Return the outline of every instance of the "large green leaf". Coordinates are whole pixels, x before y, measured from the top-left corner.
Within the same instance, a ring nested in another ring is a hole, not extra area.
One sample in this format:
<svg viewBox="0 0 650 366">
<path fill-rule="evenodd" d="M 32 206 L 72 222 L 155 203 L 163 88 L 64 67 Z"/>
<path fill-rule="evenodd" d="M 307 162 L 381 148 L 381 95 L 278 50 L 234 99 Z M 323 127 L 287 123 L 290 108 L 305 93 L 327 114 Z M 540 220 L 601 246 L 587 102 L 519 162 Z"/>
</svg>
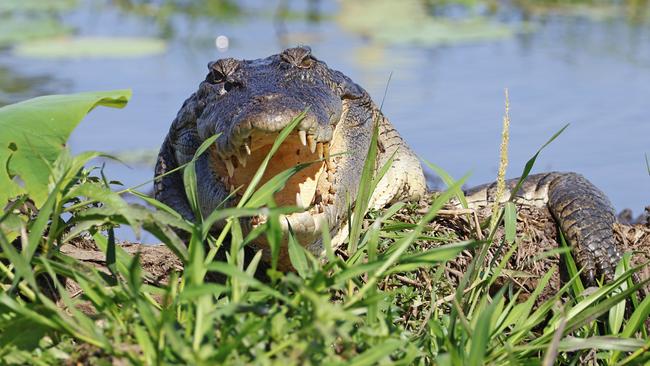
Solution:
<svg viewBox="0 0 650 366">
<path fill-rule="evenodd" d="M 45 200 L 48 192 L 48 180 L 51 165 L 63 149 L 70 134 L 87 113 L 97 106 L 123 108 L 131 96 L 131 90 L 116 90 L 103 92 L 91 92 L 67 95 L 56 95 L 36 98 L 0 108 L 0 169 L 0 205 L 19 194 L 28 193 L 39 207 Z"/>
</svg>

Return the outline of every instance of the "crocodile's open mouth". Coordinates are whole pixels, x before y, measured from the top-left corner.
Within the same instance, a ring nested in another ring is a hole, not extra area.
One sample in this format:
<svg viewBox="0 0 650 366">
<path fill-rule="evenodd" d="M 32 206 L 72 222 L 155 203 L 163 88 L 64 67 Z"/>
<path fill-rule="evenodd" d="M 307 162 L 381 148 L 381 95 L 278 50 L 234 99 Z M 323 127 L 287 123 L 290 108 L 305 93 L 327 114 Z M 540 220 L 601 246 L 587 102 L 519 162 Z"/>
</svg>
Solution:
<svg viewBox="0 0 650 366">
<path fill-rule="evenodd" d="M 305 208 L 309 208 L 310 213 L 322 213 L 326 205 L 332 204 L 335 191 L 333 183 L 336 169 L 330 157 L 330 141 L 315 141 L 314 136 L 302 130 L 296 130 L 287 137 L 270 161 L 258 187 L 285 170 L 304 163 L 313 163 L 291 177 L 283 189 L 275 194 L 276 204 L 283 206 L 295 205 Z M 246 189 L 266 157 L 278 136 L 278 132 L 270 132 L 254 129 L 238 148 L 232 149 L 233 153 L 229 154 L 219 151 L 215 147 L 211 150 L 213 167 L 221 178 L 221 183 L 231 192 L 236 191 L 235 196 L 241 196 Z"/>
</svg>

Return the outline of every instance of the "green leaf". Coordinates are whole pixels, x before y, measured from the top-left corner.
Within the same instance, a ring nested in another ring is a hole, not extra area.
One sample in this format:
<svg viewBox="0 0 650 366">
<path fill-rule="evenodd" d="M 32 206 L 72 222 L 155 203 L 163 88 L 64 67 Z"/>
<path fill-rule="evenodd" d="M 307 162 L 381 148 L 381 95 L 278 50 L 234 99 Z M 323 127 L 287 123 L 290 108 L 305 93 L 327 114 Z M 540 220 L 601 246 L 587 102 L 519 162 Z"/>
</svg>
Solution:
<svg viewBox="0 0 650 366">
<path fill-rule="evenodd" d="M 48 328 L 39 323 L 34 321 L 23 315 L 18 315 L 6 324 L 8 325 L 2 327 L 2 333 L 0 333 L 0 348 L 6 347 L 9 345 L 16 345 L 19 349 L 32 350 L 36 348 L 41 338 L 45 335 L 48 330 Z"/>
<path fill-rule="evenodd" d="M 644 346 L 644 341 L 640 339 L 626 338 L 621 338 L 613 336 L 599 336 L 587 338 L 578 338 L 567 336 L 559 343 L 559 349 L 566 352 L 572 352 L 583 349 L 617 350 L 627 352 L 632 352 Z"/>
<path fill-rule="evenodd" d="M 633 336 L 638 330 L 642 328 L 650 315 L 650 296 L 646 296 L 629 318 L 619 337 L 628 338 Z M 615 364 L 618 359 L 620 355 L 620 351 L 615 351 L 612 355 L 610 359 L 610 364 Z"/>
<path fill-rule="evenodd" d="M 274 194 L 282 190 L 285 186 L 288 180 L 301 170 L 313 164 L 313 162 L 299 164 L 291 168 L 287 169 L 270 179 L 254 192 L 245 206 L 255 208 L 267 205 L 272 198 Z"/>
<path fill-rule="evenodd" d="M 575 278 L 575 280 L 571 281 L 571 287 L 576 298 L 577 297 L 582 295 L 585 289 L 583 284 L 579 276 L 580 272 L 571 252 L 570 247 L 566 241 L 562 232 L 561 229 L 558 229 L 559 243 L 560 247 L 567 249 L 563 256 L 567 270 L 568 274 L 571 278 Z"/>
<path fill-rule="evenodd" d="M 355 366 L 374 365 L 379 361 L 387 357 L 392 353 L 398 349 L 404 346 L 405 341 L 401 340 L 390 339 L 380 344 L 378 344 L 368 350 L 357 356 L 349 361 L 348 366 Z"/>
<path fill-rule="evenodd" d="M 505 207 L 504 226 L 505 224 L 505 236 L 507 243 L 511 245 L 514 243 L 516 235 L 516 228 L 517 216 L 516 207 L 513 202 L 506 202 Z"/>
<path fill-rule="evenodd" d="M 144 327 L 136 324 L 134 327 L 134 331 L 137 343 L 141 348 L 143 353 L 146 358 L 148 364 L 155 364 L 156 356 L 156 350 L 152 340 L 150 336 L 147 332 Z"/>
<path fill-rule="evenodd" d="M 17 195 L 27 192 L 38 206 L 42 205 L 48 195 L 47 186 L 52 164 L 65 147 L 69 135 L 86 114 L 98 106 L 103 106 L 120 108 L 124 107 L 131 95 L 131 90 L 117 90 L 104 92 L 93 92 L 65 95 L 57 95 L 41 97 L 0 108 L 0 169 L 0 204 Z M 25 186 L 19 185 L 13 177 L 18 176 Z"/>
<path fill-rule="evenodd" d="M 291 263 L 298 273 L 302 278 L 306 278 L 308 273 L 308 264 L 306 256 L 304 252 L 305 249 L 299 244 L 295 238 L 293 231 L 290 225 L 287 221 L 289 231 L 288 246 L 288 250 Z"/>
<path fill-rule="evenodd" d="M 348 251 L 351 255 L 356 253 L 362 226 L 372 192 L 370 183 L 373 179 L 373 175 L 375 168 L 375 163 L 377 156 L 378 144 L 377 144 L 379 129 L 379 125 L 380 121 L 378 119 L 374 121 L 374 126 L 370 144 L 366 153 L 365 161 L 361 173 L 356 201 L 354 207 L 354 212 L 351 218 L 349 237 Z"/>
<path fill-rule="evenodd" d="M 437 213 L 449 200 L 467 179 L 467 175 L 453 184 L 449 189 L 436 198 L 430 207 L 428 212 L 421 218 L 417 226 L 409 234 L 398 241 L 393 246 L 394 250 L 387 257 L 379 268 L 369 278 L 365 285 L 360 288 L 358 292 L 349 298 L 345 306 L 346 308 L 350 307 L 363 298 L 363 297 L 368 290 L 376 285 L 380 277 L 384 275 L 387 270 L 400 259 L 406 250 L 416 239 L 430 221 L 435 217 Z"/>
<path fill-rule="evenodd" d="M 502 287 L 501 289 L 493 299 L 491 304 L 482 311 L 480 313 L 471 337 L 471 346 L 469 356 L 468 365 L 474 365 L 479 366 L 485 364 L 486 360 L 484 359 L 490 339 L 492 321 L 492 317 L 505 292 L 506 287 Z"/>
<path fill-rule="evenodd" d="M 470 249 L 479 243 L 475 241 L 466 241 L 455 243 L 442 245 L 425 251 L 412 254 L 402 255 L 395 267 L 386 272 L 387 274 L 410 271 L 437 263 L 448 261 L 454 258 L 464 250 Z"/>
<path fill-rule="evenodd" d="M 454 184 L 455 180 L 451 177 L 452 176 L 439 166 L 430 162 L 426 160 L 423 160 L 426 166 L 435 172 L 438 176 L 445 184 L 448 188 Z M 465 197 L 464 193 L 460 187 L 455 193 L 456 198 L 458 199 L 461 204 L 463 208 L 468 208 L 468 204 Z"/>
<path fill-rule="evenodd" d="M 140 228 L 139 221 L 141 221 L 141 213 L 138 207 L 130 205 L 117 193 L 100 184 L 87 183 L 75 187 L 68 193 L 67 198 L 71 199 L 75 197 L 85 197 L 94 201 L 101 202 L 105 215 L 122 215 L 138 237 L 140 233 Z"/>
<path fill-rule="evenodd" d="M 219 272 L 230 277 L 235 277 L 243 284 L 256 289 L 261 292 L 274 297 L 287 303 L 291 302 L 287 297 L 276 290 L 268 286 L 246 273 L 238 269 L 229 263 L 221 262 L 213 262 L 208 265 L 208 270 Z"/>
<path fill-rule="evenodd" d="M 609 312 L 608 317 L 608 324 L 610 328 L 611 334 L 615 335 L 618 334 L 621 329 L 624 318 L 625 311 L 626 305 L 626 301 L 623 301 L 618 304 L 612 307 Z M 619 278 L 629 267 L 628 265 L 631 255 L 629 252 L 624 254 L 624 256 L 621 260 L 617 265 L 615 270 L 615 274 L 614 279 Z M 623 282 L 618 289 L 613 292 L 613 295 L 627 288 L 627 283 Z"/>
<path fill-rule="evenodd" d="M 243 194 L 237 206 L 238 207 L 243 207 L 248 204 L 248 202 L 252 196 L 261 180 L 272 157 L 284 141 L 304 118 L 308 110 L 307 108 L 297 116 L 279 133 L 267 155 L 260 165 Z"/>
<path fill-rule="evenodd" d="M 532 169 L 537 158 L 544 148 L 545 148 L 559 136 L 567 127 L 568 129 L 569 124 L 567 124 L 561 128 L 561 129 L 551 136 L 551 138 L 537 150 L 537 152 L 528 160 L 520 177 L 514 189 L 511 190 L 511 195 L 508 201 L 513 201 L 517 195 L 522 184 L 525 179 L 529 174 Z"/>
<path fill-rule="evenodd" d="M 217 297 L 221 294 L 229 291 L 229 288 L 223 285 L 211 283 L 204 283 L 202 284 L 192 285 L 188 285 L 183 288 L 182 292 L 178 295 L 178 299 L 182 301 L 192 302 L 201 297 L 208 295 Z"/>
<path fill-rule="evenodd" d="M 69 37 L 65 38 L 43 39 L 35 40 L 18 44 L 14 49 L 14 54 L 19 57 L 46 59 L 71 59 L 94 58 L 134 58 L 164 53 L 167 47 L 164 40 L 154 38 L 134 37 L 129 38 L 123 37 L 119 38 L 115 37 Z"/>
</svg>

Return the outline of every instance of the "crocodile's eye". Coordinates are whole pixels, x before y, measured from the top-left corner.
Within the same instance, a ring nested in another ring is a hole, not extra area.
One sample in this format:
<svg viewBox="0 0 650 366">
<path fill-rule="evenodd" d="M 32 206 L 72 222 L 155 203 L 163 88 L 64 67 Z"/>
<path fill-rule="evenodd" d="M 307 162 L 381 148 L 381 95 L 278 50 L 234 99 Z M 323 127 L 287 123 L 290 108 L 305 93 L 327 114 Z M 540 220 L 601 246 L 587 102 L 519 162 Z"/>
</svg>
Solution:
<svg viewBox="0 0 650 366">
<path fill-rule="evenodd" d="M 216 84 L 221 83 L 226 81 L 226 75 L 224 75 L 221 71 L 217 70 L 212 70 L 210 74 L 210 76 L 211 76 L 209 81 L 214 84 Z"/>
<path fill-rule="evenodd" d="M 213 84 L 225 83 L 228 79 L 230 75 L 234 74 L 237 70 L 239 66 L 240 62 L 231 58 L 223 59 L 208 63 L 209 75 L 207 81 Z"/>
</svg>

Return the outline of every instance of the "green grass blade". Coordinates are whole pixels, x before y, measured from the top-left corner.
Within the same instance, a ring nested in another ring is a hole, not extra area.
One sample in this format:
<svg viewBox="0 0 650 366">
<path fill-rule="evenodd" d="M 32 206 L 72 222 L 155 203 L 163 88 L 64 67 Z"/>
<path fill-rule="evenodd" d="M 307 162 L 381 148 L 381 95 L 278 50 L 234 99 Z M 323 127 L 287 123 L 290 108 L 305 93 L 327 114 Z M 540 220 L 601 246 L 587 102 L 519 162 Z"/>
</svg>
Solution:
<svg viewBox="0 0 650 366">
<path fill-rule="evenodd" d="M 618 334 L 621 329 L 623 323 L 625 312 L 626 305 L 626 301 L 624 301 L 611 308 L 608 314 L 608 323 L 610 330 L 611 334 L 615 335 Z M 628 263 L 632 253 L 627 252 L 629 253 L 625 253 L 623 257 L 616 267 L 614 277 L 615 279 L 619 277 L 629 268 L 625 264 Z M 614 290 L 613 294 L 620 292 L 620 290 L 624 290 L 627 288 L 627 284 L 628 283 L 624 282 L 620 284 L 619 290 Z"/>
<path fill-rule="evenodd" d="M 515 242 L 516 235 L 517 213 L 515 204 L 512 202 L 506 202 L 505 207 L 504 215 L 505 235 L 506 242 L 511 245 Z"/>
<path fill-rule="evenodd" d="M 546 143 L 542 145 L 534 155 L 529 159 L 525 165 L 524 169 L 518 181 L 513 190 L 511 190 L 511 195 L 508 201 L 512 202 L 515 198 L 525 179 L 531 171 L 534 165 L 537 158 L 544 148 L 545 148 L 559 136 L 567 127 L 568 129 L 569 124 L 566 124 L 549 139 Z"/>
<path fill-rule="evenodd" d="M 496 309 L 502 298 L 505 291 L 506 287 L 502 287 L 492 300 L 492 303 L 480 312 L 472 333 L 470 350 L 467 365 L 479 366 L 485 364 L 485 357 L 490 339 L 492 328 L 492 319 Z"/>
<path fill-rule="evenodd" d="M 270 179 L 254 192 L 246 204 L 245 207 L 257 208 L 268 204 L 273 197 L 273 195 L 284 188 L 288 180 L 297 173 L 316 162 L 316 161 L 296 165 L 296 166 L 287 169 Z"/>
<path fill-rule="evenodd" d="M 288 234 L 288 250 L 291 264 L 295 269 L 298 273 L 300 277 L 305 278 L 308 276 L 308 264 L 306 256 L 304 252 L 304 248 L 297 242 L 294 235 L 293 230 L 287 220 L 289 233 Z"/>
<path fill-rule="evenodd" d="M 378 148 L 377 143 L 380 120 L 374 120 L 373 132 L 361 173 L 357 195 L 351 218 L 349 237 L 348 252 L 352 254 L 356 253 L 362 225 L 372 192 L 371 189 L 371 184 L 373 177 Z"/>
<path fill-rule="evenodd" d="M 291 134 L 296 127 L 305 117 L 308 109 L 306 109 L 293 119 L 278 135 L 267 155 L 258 168 L 255 174 L 251 180 L 241 198 L 237 207 L 244 207 L 244 206 L 252 196 L 261 180 L 272 157 L 277 151 L 286 138 Z"/>
<path fill-rule="evenodd" d="M 350 298 L 346 304 L 346 308 L 351 306 L 360 300 L 370 288 L 375 286 L 379 278 L 394 264 L 398 261 L 404 252 L 415 240 L 425 227 L 436 215 L 438 211 L 455 193 L 467 179 L 467 175 L 455 183 L 450 188 L 439 196 L 432 204 L 427 213 L 422 218 L 414 230 L 398 242 L 394 244 L 395 249 L 384 262 L 369 279 L 367 283 L 354 295 Z"/>
<path fill-rule="evenodd" d="M 573 291 L 575 299 L 584 293 L 585 288 L 579 275 L 581 272 L 578 268 L 572 255 L 570 246 L 568 245 L 560 228 L 558 226 L 558 240 L 561 248 L 566 249 L 562 257 L 563 257 L 567 270 L 569 276 L 576 279 L 571 282 L 571 287 Z"/>
<path fill-rule="evenodd" d="M 213 262 L 208 265 L 208 270 L 219 272 L 231 277 L 235 277 L 243 283 L 264 293 L 287 303 L 291 303 L 291 300 L 279 292 L 244 272 L 238 269 L 229 263 L 219 262 Z"/>
<path fill-rule="evenodd" d="M 347 364 L 349 366 L 360 366 L 373 365 L 381 360 L 386 358 L 392 353 L 405 345 L 405 341 L 391 339 L 384 342 L 373 347 L 359 355 L 350 360 Z"/>
<path fill-rule="evenodd" d="M 448 189 L 453 185 L 455 181 L 452 176 L 439 166 L 428 161 L 423 158 L 423 161 L 427 167 L 433 171 L 445 184 Z M 456 198 L 458 199 L 461 204 L 463 208 L 468 208 L 468 204 L 465 196 L 463 191 L 459 188 L 455 193 Z"/>
</svg>

